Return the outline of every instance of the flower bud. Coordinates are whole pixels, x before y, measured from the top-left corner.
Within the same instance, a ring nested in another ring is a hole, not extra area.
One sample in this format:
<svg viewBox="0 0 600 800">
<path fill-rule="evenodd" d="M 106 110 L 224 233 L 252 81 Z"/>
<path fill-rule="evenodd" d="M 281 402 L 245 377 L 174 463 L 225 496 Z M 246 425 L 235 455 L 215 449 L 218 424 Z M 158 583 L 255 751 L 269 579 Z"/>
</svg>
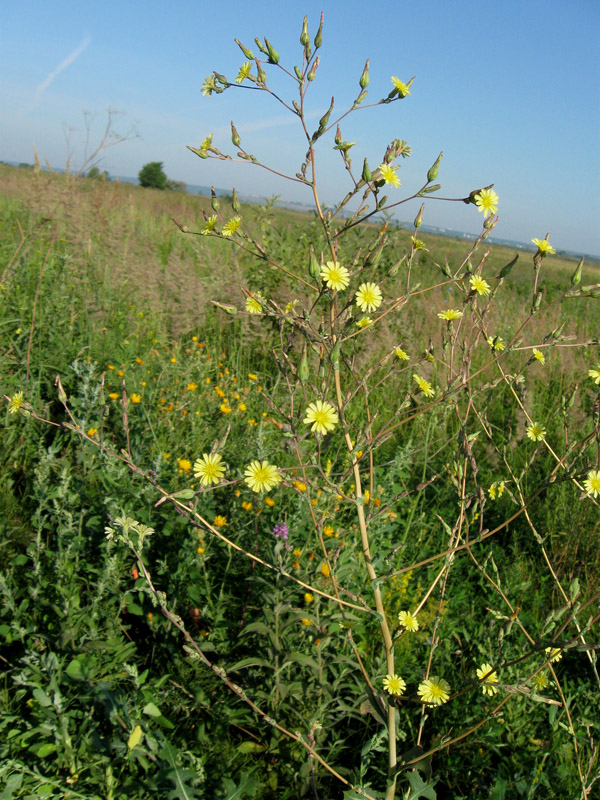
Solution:
<svg viewBox="0 0 600 800">
<path fill-rule="evenodd" d="M 320 133 L 324 132 L 330 117 L 332 111 L 334 106 L 334 98 L 332 97 L 330 105 L 327 111 L 321 118 L 319 122 L 319 131 Z"/>
<path fill-rule="evenodd" d="M 233 209 L 236 213 L 240 211 L 240 205 L 236 190 L 237 189 L 233 188 L 232 193 L 232 205 Z"/>
<path fill-rule="evenodd" d="M 518 262 L 519 255 L 517 254 L 514 259 L 513 259 L 507 264 L 502 268 L 497 277 L 499 280 L 504 278 L 508 276 L 514 266 Z"/>
<path fill-rule="evenodd" d="M 360 88 L 362 90 L 366 89 L 369 84 L 369 59 L 367 59 L 363 72 L 359 81 Z"/>
<path fill-rule="evenodd" d="M 309 376 L 309 367 L 306 348 L 305 346 L 302 356 L 298 372 L 299 378 L 302 383 L 304 383 L 308 380 Z"/>
<path fill-rule="evenodd" d="M 335 141 L 336 145 L 340 145 L 343 141 L 341 131 L 338 123 L 335 136 Z"/>
<path fill-rule="evenodd" d="M 538 312 L 540 308 L 543 296 L 543 291 L 538 291 L 535 296 L 532 306 L 531 313 L 534 314 Z"/>
<path fill-rule="evenodd" d="M 211 205 L 214 211 L 218 213 L 220 207 L 219 202 L 216 196 L 215 188 L 211 186 Z"/>
<path fill-rule="evenodd" d="M 321 12 L 321 16 L 320 21 L 319 28 L 315 36 L 314 43 L 315 49 L 321 48 L 322 42 L 323 20 L 324 16 L 323 12 Z"/>
<path fill-rule="evenodd" d="M 417 196 L 423 196 L 423 195 L 432 193 L 439 190 L 441 188 L 441 184 L 435 184 L 432 186 L 426 187 L 419 192 Z"/>
<path fill-rule="evenodd" d="M 280 57 L 278 53 L 266 37 L 265 38 L 265 43 L 267 47 L 268 53 L 268 62 L 274 64 L 278 64 L 280 60 Z"/>
<path fill-rule="evenodd" d="M 294 66 L 294 71 L 297 78 L 299 82 L 302 82 L 302 74 L 298 66 Z"/>
<path fill-rule="evenodd" d="M 235 42 L 241 50 L 246 58 L 252 60 L 255 58 L 253 52 L 247 48 L 236 38 L 237 39 L 234 39 Z"/>
<path fill-rule="evenodd" d="M 255 62 L 257 68 L 257 72 L 258 82 L 264 84 L 266 84 L 266 74 L 262 68 L 261 64 L 257 59 Z"/>
<path fill-rule="evenodd" d="M 237 148 L 239 148 L 241 143 L 241 139 L 232 120 L 231 122 L 231 136 L 233 145 Z"/>
<path fill-rule="evenodd" d="M 354 102 L 354 107 L 358 106 L 364 99 L 367 95 L 368 93 L 369 92 L 365 89 L 360 92 L 360 93 Z"/>
<path fill-rule="evenodd" d="M 367 183 L 372 180 L 372 174 L 368 165 L 366 157 L 364 160 L 362 174 L 362 180 Z"/>
<path fill-rule="evenodd" d="M 255 38 L 255 42 L 260 51 L 264 54 L 268 56 L 268 51 L 264 44 L 257 38 Z"/>
<path fill-rule="evenodd" d="M 307 80 L 310 81 L 314 80 L 316 72 L 318 68 L 320 61 L 320 60 L 319 56 L 317 56 L 307 76 Z"/>
<path fill-rule="evenodd" d="M 201 158 L 204 159 L 208 158 L 208 154 L 204 151 L 190 146 L 186 146 L 189 150 Z"/>
<path fill-rule="evenodd" d="M 299 115 L 301 114 L 301 110 L 299 105 L 295 99 L 294 101 L 293 99 L 292 104 L 297 114 Z"/>
<path fill-rule="evenodd" d="M 421 226 L 423 218 L 424 206 L 425 204 L 423 203 L 420 208 L 418 213 L 414 221 L 414 227 L 418 229 Z"/>
<path fill-rule="evenodd" d="M 582 275 L 582 269 L 584 261 L 584 258 L 581 258 L 578 264 L 576 269 L 571 278 L 571 285 L 574 286 L 578 285 L 580 283 Z"/>
<path fill-rule="evenodd" d="M 427 182 L 429 183 L 433 181 L 437 178 L 439 168 L 443 155 L 443 151 L 442 151 L 433 165 L 429 170 L 427 174 Z"/>
<path fill-rule="evenodd" d="M 320 262 L 317 260 L 313 246 L 311 243 L 309 254 L 309 273 L 312 278 L 317 279 L 319 278 L 321 269 Z"/>
<path fill-rule="evenodd" d="M 303 20 L 303 24 L 300 38 L 300 42 L 305 48 L 309 43 L 310 39 L 308 29 L 308 18 L 306 15 Z"/>
</svg>

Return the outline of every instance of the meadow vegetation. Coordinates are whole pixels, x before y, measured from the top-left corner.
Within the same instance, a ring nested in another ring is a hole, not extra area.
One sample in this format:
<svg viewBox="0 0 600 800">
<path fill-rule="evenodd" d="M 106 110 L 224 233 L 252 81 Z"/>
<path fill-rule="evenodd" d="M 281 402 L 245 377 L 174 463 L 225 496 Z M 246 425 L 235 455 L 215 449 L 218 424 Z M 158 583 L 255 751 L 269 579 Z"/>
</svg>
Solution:
<svg viewBox="0 0 600 800">
<path fill-rule="evenodd" d="M 1 383 L 6 406 L 1 455 L 0 764 L 1 798 L 345 798 L 591 798 L 599 776 L 598 588 L 600 577 L 599 385 L 600 266 L 538 252 L 519 254 L 486 241 L 497 221 L 493 208 L 474 243 L 421 234 L 384 220 L 394 182 L 395 139 L 377 169 L 361 164 L 354 184 L 379 214 L 321 209 L 313 170 L 320 138 L 330 130 L 349 174 L 347 143 L 324 116 L 300 171 L 317 201 L 313 214 L 207 198 L 0 166 Z M 279 55 L 265 39 L 256 58 L 244 45 L 243 79 L 268 92 L 265 67 L 279 68 Z M 304 23 L 296 84 L 303 99 L 321 42 L 309 38 Z M 194 152 L 202 158 L 225 158 L 209 136 Z M 207 95 L 233 86 L 215 72 L 204 84 Z M 409 85 L 395 79 L 388 102 L 406 101 Z M 232 126 L 236 158 L 248 159 Z"/>
</svg>

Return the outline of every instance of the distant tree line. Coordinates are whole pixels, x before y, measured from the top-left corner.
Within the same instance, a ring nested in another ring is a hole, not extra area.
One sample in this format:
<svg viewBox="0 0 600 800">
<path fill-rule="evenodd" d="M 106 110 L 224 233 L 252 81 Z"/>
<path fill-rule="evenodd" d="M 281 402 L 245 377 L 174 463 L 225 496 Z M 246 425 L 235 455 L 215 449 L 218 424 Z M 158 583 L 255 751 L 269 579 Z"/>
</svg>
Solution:
<svg viewBox="0 0 600 800">
<path fill-rule="evenodd" d="M 142 187 L 185 192 L 186 190 L 186 183 L 168 178 L 163 168 L 163 162 L 149 162 L 142 167 L 138 174 L 138 179 L 139 183 Z"/>
</svg>

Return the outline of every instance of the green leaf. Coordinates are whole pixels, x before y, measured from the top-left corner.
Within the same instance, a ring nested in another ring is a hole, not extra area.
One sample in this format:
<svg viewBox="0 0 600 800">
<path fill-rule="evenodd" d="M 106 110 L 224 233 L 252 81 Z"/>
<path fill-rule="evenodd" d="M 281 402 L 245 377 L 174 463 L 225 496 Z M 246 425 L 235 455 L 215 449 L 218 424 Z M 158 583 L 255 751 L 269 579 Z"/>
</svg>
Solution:
<svg viewBox="0 0 600 800">
<path fill-rule="evenodd" d="M 129 750 L 133 750 L 140 742 L 142 738 L 142 729 L 139 725 L 134 728 L 128 739 L 127 745 Z"/>
<path fill-rule="evenodd" d="M 53 704 L 50 698 L 43 690 L 39 688 L 35 688 L 33 691 L 33 695 L 34 697 L 41 707 L 47 707 Z"/>
<path fill-rule="evenodd" d="M 53 743 L 47 743 L 40 746 L 36 752 L 37 758 L 44 758 L 49 755 L 56 751 L 56 745 Z"/>
<path fill-rule="evenodd" d="M 68 676 L 75 680 L 84 680 L 85 676 L 81 662 L 75 659 L 69 663 L 65 671 Z"/>
<path fill-rule="evenodd" d="M 407 774 L 408 779 L 411 786 L 411 791 L 407 799 L 408 800 L 417 800 L 420 798 L 424 797 L 430 800 L 436 800 L 437 796 L 433 787 L 436 784 L 429 782 L 425 783 L 422 779 L 418 771 L 414 770 Z"/>
<path fill-rule="evenodd" d="M 162 713 L 158 707 L 152 702 L 145 704 L 143 709 L 143 713 L 149 716 L 156 718 L 161 717 Z"/>
<path fill-rule="evenodd" d="M 268 749 L 266 746 L 254 741 L 247 741 L 241 743 L 237 748 L 238 752 L 243 754 L 263 752 Z"/>
<path fill-rule="evenodd" d="M 12 800 L 14 795 L 21 787 L 23 779 L 23 774 L 13 774 L 7 779 L 4 790 L 0 796 L 0 800 Z"/>
</svg>

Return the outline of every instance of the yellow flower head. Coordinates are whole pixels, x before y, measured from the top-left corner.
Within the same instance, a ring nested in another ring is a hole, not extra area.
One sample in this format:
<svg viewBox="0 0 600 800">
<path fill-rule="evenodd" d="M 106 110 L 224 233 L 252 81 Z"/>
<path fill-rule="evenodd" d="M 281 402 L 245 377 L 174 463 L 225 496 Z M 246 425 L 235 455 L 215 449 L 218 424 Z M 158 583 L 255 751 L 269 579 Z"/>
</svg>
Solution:
<svg viewBox="0 0 600 800">
<path fill-rule="evenodd" d="M 184 459 L 178 458 L 177 460 L 179 468 L 180 469 L 185 472 L 188 473 L 192 470 L 192 466 L 191 462 L 187 459 L 183 458 Z"/>
<path fill-rule="evenodd" d="M 141 395 L 137 393 L 132 393 L 130 398 L 130 402 L 133 404 L 139 404 L 141 401 Z"/>
<path fill-rule="evenodd" d="M 216 527 L 223 527 L 227 525 L 227 520 L 225 516 L 220 515 L 216 515 L 213 524 Z"/>
<path fill-rule="evenodd" d="M 503 495 L 505 488 L 505 481 L 499 481 L 491 484 L 488 490 L 488 494 L 492 500 L 499 498 Z"/>
<path fill-rule="evenodd" d="M 600 470 L 590 470 L 587 475 L 587 479 L 584 480 L 583 484 L 587 494 L 596 498 L 600 493 Z"/>
<path fill-rule="evenodd" d="M 545 652 L 546 658 L 552 663 L 557 662 L 562 659 L 562 652 L 560 648 L 546 647 Z"/>
<path fill-rule="evenodd" d="M 308 593 L 308 592 L 304 594 L 304 600 L 306 604 L 310 604 L 314 602 L 314 595 L 311 593 Z"/>
<path fill-rule="evenodd" d="M 247 313 L 259 315 L 263 313 L 263 303 L 265 302 L 265 298 L 263 296 L 260 292 L 255 292 L 246 297 L 245 305 Z"/>
<path fill-rule="evenodd" d="M 413 379 L 416 383 L 420 391 L 427 397 L 434 397 L 435 391 L 432 387 L 431 383 L 422 377 L 416 374 L 413 374 Z"/>
<path fill-rule="evenodd" d="M 18 412 L 22 405 L 24 401 L 24 393 L 21 391 L 13 394 L 9 401 L 8 409 L 9 413 L 14 414 Z"/>
<path fill-rule="evenodd" d="M 448 309 L 437 314 L 438 318 L 448 321 L 451 321 L 463 317 L 463 312 L 459 310 L 455 309 Z"/>
<path fill-rule="evenodd" d="M 542 424 L 538 422 L 534 422 L 526 428 L 527 437 L 534 441 L 539 441 L 543 440 L 546 434 L 546 430 Z"/>
<path fill-rule="evenodd" d="M 247 78 L 250 73 L 251 67 L 251 62 L 244 62 L 238 73 L 236 80 L 235 78 L 236 83 L 240 84 Z"/>
<path fill-rule="evenodd" d="M 504 340 L 499 336 L 493 336 L 489 335 L 487 339 L 487 343 L 489 347 L 493 350 L 499 351 L 503 351 L 505 348 Z"/>
<path fill-rule="evenodd" d="M 321 269 L 320 276 L 329 288 L 335 291 L 341 291 L 349 286 L 350 278 L 349 272 L 346 267 L 332 261 L 328 261 Z"/>
<path fill-rule="evenodd" d="M 498 683 L 498 677 L 497 673 L 490 664 L 484 663 L 476 671 L 477 677 L 482 683 L 482 690 L 484 694 L 492 696 L 497 692 L 497 688 L 494 684 Z"/>
<path fill-rule="evenodd" d="M 332 405 L 325 401 L 318 400 L 308 405 L 306 412 L 306 416 L 303 420 L 305 424 L 311 424 L 311 431 L 323 434 L 324 435 L 329 431 L 333 430 L 338 422 L 339 418 L 337 413 Z"/>
<path fill-rule="evenodd" d="M 543 353 L 543 352 L 536 348 L 533 348 L 532 353 L 535 359 L 538 360 L 543 366 L 545 363 L 545 357 Z"/>
<path fill-rule="evenodd" d="M 479 275 L 472 275 L 470 278 L 470 284 L 471 290 L 476 292 L 480 295 L 487 295 L 490 293 L 491 289 L 490 285 Z"/>
<path fill-rule="evenodd" d="M 409 612 L 405 611 L 400 611 L 398 615 L 398 620 L 400 624 L 406 631 L 411 632 L 415 632 L 419 629 L 419 624 L 416 616 Z"/>
<path fill-rule="evenodd" d="M 356 303 L 363 312 L 371 312 L 377 309 L 382 304 L 382 294 L 378 285 L 371 282 L 362 283 L 355 295 Z"/>
<path fill-rule="evenodd" d="M 396 674 L 387 674 L 383 680 L 383 687 L 385 691 L 394 696 L 401 696 L 406 689 L 406 682 L 401 677 Z"/>
<path fill-rule="evenodd" d="M 230 237 L 237 232 L 242 222 L 241 217 L 237 216 L 228 221 L 222 228 L 222 235 L 225 237 Z"/>
<path fill-rule="evenodd" d="M 383 163 L 378 168 L 381 178 L 388 184 L 395 188 L 400 187 L 401 183 L 399 178 L 397 172 L 398 167 L 393 167 L 387 164 Z"/>
<path fill-rule="evenodd" d="M 495 214 L 497 210 L 497 206 L 499 198 L 496 192 L 492 189 L 483 189 L 482 191 L 475 195 L 475 203 L 480 211 L 483 213 L 485 219 L 489 216 Z"/>
<path fill-rule="evenodd" d="M 545 239 L 541 240 L 534 238 L 530 241 L 538 248 L 537 254 L 544 258 L 546 254 L 555 254 L 556 252 L 555 248 Z"/>
<path fill-rule="evenodd" d="M 448 701 L 451 689 L 447 681 L 442 678 L 432 676 L 431 678 L 421 682 L 418 688 L 418 693 L 424 703 L 432 705 L 440 705 Z"/>
<path fill-rule="evenodd" d="M 593 380 L 596 385 L 600 385 L 600 363 L 595 368 L 591 368 L 588 372 L 588 376 Z"/>
<path fill-rule="evenodd" d="M 410 356 L 400 347 L 395 348 L 395 354 L 399 360 L 409 360 Z"/>
<path fill-rule="evenodd" d="M 245 470 L 245 481 L 253 491 L 259 493 L 265 491 L 269 491 L 281 481 L 281 477 L 278 472 L 276 466 L 270 464 L 266 461 L 261 461 L 255 460 L 248 465 Z"/>
<path fill-rule="evenodd" d="M 410 85 L 412 82 L 411 80 L 408 85 L 399 80 L 396 76 L 392 76 L 391 79 L 395 89 L 400 97 L 403 98 L 406 96 L 411 94 L 409 90 Z"/>
<path fill-rule="evenodd" d="M 207 486 L 219 483 L 225 472 L 225 466 L 220 454 L 212 453 L 204 453 L 201 458 L 197 459 L 194 464 L 193 469 L 195 477 L 198 478 L 203 486 Z"/>
</svg>

